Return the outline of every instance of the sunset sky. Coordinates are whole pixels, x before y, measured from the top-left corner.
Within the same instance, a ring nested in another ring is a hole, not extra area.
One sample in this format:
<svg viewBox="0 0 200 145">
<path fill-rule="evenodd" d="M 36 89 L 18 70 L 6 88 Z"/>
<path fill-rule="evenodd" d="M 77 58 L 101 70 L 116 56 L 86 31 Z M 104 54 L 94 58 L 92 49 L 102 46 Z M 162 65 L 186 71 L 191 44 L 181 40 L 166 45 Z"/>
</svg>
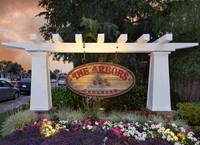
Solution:
<svg viewBox="0 0 200 145">
<path fill-rule="evenodd" d="M 36 34 L 40 35 L 39 32 L 39 27 L 40 27 L 44 24 L 45 20 L 41 17 L 35 17 L 38 13 L 42 11 L 42 9 L 37 6 L 38 2 L 38 0 L 0 0 L 0 43 L 3 42 L 28 42 L 29 40 L 29 35 L 32 34 Z M 0 45 L 0 61 L 4 60 L 8 60 L 19 63 L 25 70 L 31 69 L 31 55 L 27 52 L 23 50 L 6 48 L 6 47 Z M 51 65 L 51 69 L 55 69 L 55 66 L 59 66 L 57 68 L 57 69 L 61 69 L 66 72 L 65 67 L 71 69 L 72 65 L 61 64 L 57 65 L 57 63 L 52 61 Z"/>
</svg>

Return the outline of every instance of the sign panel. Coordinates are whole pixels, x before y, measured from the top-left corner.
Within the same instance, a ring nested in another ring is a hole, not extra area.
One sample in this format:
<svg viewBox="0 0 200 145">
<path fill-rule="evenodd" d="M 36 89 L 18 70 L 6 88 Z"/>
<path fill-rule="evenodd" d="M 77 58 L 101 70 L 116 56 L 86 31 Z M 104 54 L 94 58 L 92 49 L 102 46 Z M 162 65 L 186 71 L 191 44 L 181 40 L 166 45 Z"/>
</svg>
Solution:
<svg viewBox="0 0 200 145">
<path fill-rule="evenodd" d="M 96 62 L 98 63 L 90 63 L 77 67 L 70 72 L 68 74 L 66 81 L 67 84 L 70 89 L 75 92 L 82 96 L 90 97 L 94 96 L 95 97 L 104 98 L 117 96 L 125 93 L 131 89 L 134 86 L 135 82 L 135 77 L 133 73 L 131 71 L 124 67 L 116 64 L 100 62 Z"/>
</svg>

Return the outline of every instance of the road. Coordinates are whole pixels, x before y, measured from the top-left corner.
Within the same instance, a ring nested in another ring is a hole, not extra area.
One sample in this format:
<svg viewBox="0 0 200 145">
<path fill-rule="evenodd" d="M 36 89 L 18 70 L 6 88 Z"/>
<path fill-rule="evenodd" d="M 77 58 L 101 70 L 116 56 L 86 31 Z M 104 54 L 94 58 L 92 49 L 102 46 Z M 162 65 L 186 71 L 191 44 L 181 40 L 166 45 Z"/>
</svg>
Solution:
<svg viewBox="0 0 200 145">
<path fill-rule="evenodd" d="M 12 109 L 17 108 L 24 104 L 28 104 L 29 100 L 30 100 L 30 96 L 26 95 L 27 94 L 23 94 L 17 99 L 13 100 L 9 100 L 0 102 L 0 113 L 7 111 Z"/>
</svg>

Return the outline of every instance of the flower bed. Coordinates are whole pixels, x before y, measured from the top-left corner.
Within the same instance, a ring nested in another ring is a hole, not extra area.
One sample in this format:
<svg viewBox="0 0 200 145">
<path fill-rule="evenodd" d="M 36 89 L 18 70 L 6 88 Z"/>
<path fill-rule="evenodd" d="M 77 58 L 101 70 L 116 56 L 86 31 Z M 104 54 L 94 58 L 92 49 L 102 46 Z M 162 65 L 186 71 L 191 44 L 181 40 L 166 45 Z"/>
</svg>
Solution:
<svg viewBox="0 0 200 145">
<path fill-rule="evenodd" d="M 177 145 L 185 144 L 192 145 L 199 145 L 200 143 L 199 139 L 190 129 L 186 129 L 182 127 L 176 126 L 174 123 L 170 124 L 155 123 L 151 121 L 141 124 L 137 122 L 132 121 L 132 122 L 127 121 L 123 122 L 112 122 L 108 120 L 95 120 L 91 115 L 86 119 L 79 120 L 75 120 L 71 122 L 67 120 L 59 120 L 57 117 L 52 120 L 48 119 L 41 116 L 35 123 L 31 126 L 26 125 L 24 128 L 6 136 L 0 140 L 1 145 L 5 144 L 8 145 L 13 143 L 17 141 L 21 143 L 18 144 L 43 144 L 41 145 L 50 144 L 72 144 L 77 145 L 82 144 L 89 145 L 107 144 L 111 145 L 118 144 L 139 144 L 146 145 L 150 144 L 161 145 L 159 144 L 168 145 L 174 144 Z"/>
</svg>

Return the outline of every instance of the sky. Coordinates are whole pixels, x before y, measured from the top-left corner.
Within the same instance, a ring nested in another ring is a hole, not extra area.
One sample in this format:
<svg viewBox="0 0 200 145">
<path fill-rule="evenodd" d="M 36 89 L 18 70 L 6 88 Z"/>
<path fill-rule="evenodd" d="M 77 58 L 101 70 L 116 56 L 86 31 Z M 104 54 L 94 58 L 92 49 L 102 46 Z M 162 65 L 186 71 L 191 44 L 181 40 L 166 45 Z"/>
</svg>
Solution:
<svg viewBox="0 0 200 145">
<path fill-rule="evenodd" d="M 45 22 L 45 20 L 41 17 L 35 17 L 38 13 L 42 11 L 42 8 L 41 8 L 37 6 L 38 2 L 38 0 L 0 0 L 0 43 L 5 42 L 30 42 L 29 38 L 30 34 L 36 34 L 40 36 L 42 39 L 42 37 L 39 32 L 39 27 L 41 27 Z M 31 55 L 27 52 L 24 50 L 9 48 L 0 45 L 0 61 L 4 60 L 8 60 L 19 63 L 25 70 L 27 70 L 31 69 Z M 58 69 L 62 70 L 62 72 L 67 72 L 72 69 L 72 64 L 65 63 L 65 64 L 61 62 L 51 62 L 51 70 Z"/>
</svg>

